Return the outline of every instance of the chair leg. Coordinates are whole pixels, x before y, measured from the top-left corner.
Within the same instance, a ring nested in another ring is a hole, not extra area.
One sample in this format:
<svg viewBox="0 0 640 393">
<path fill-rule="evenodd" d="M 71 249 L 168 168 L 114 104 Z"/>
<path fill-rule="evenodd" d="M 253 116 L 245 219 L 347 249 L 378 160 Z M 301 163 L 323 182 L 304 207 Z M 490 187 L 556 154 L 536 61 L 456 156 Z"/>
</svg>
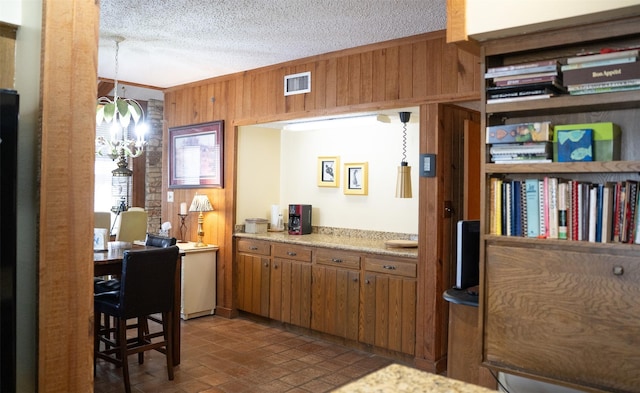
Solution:
<svg viewBox="0 0 640 393">
<path fill-rule="evenodd" d="M 164 339 L 166 343 L 166 350 L 165 352 L 167 364 L 168 380 L 174 380 L 173 359 L 173 339 L 172 312 L 171 312 L 162 313 L 162 320 L 164 336 Z"/>
<path fill-rule="evenodd" d="M 137 320 L 137 345 L 144 345 L 145 337 L 146 334 L 148 330 L 147 326 L 145 330 L 146 321 L 146 317 L 138 317 Z M 138 353 L 138 363 L 143 365 L 144 361 L 144 351 L 142 351 Z"/>
<path fill-rule="evenodd" d="M 130 378 L 129 374 L 127 354 L 126 323 L 126 318 L 117 318 L 118 328 L 118 340 L 117 340 L 119 349 L 122 366 L 122 373 L 125 386 L 125 393 L 131 393 Z"/>
</svg>

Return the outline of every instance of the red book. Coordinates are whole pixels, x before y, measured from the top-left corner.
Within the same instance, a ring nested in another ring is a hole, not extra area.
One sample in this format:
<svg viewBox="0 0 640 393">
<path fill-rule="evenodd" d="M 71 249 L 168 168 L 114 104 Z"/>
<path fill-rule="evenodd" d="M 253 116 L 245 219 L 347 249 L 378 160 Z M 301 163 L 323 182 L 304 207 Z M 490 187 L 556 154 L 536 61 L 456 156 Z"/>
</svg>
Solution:
<svg viewBox="0 0 640 393">
<path fill-rule="evenodd" d="M 579 194 L 580 186 L 579 182 L 575 181 L 570 181 L 571 187 L 571 240 L 579 240 L 580 226 L 579 227 L 580 219 L 580 196 Z"/>
<path fill-rule="evenodd" d="M 620 231 L 622 224 L 622 219 L 624 212 L 623 205 L 624 207 L 625 193 L 625 188 L 623 182 L 616 182 L 615 191 L 614 211 L 613 236 L 613 242 L 620 242 Z"/>
</svg>

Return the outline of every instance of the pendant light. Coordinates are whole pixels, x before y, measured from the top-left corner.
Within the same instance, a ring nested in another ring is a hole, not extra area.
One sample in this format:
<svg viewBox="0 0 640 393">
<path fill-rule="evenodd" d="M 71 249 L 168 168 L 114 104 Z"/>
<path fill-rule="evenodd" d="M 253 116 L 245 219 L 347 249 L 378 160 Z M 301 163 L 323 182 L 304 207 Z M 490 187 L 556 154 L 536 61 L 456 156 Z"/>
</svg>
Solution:
<svg viewBox="0 0 640 393">
<path fill-rule="evenodd" d="M 403 157 L 397 172 L 396 193 L 396 198 L 412 198 L 411 173 L 411 168 L 406 160 L 406 136 L 407 126 L 406 124 L 410 119 L 411 112 L 399 112 L 400 121 L 403 123 Z"/>
</svg>

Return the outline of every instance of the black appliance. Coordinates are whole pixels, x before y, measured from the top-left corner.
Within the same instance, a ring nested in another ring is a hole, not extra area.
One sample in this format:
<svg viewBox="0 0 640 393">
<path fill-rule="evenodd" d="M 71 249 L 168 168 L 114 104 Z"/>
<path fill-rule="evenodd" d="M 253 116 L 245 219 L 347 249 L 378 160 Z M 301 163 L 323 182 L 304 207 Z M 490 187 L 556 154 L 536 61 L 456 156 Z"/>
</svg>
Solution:
<svg viewBox="0 0 640 393">
<path fill-rule="evenodd" d="M 480 220 L 462 220 L 457 222 L 457 242 L 456 289 L 464 289 L 475 286 L 479 284 L 479 259 L 480 237 Z"/>
<path fill-rule="evenodd" d="M 292 235 L 302 235 L 311 233 L 312 209 L 312 205 L 298 204 L 289 204 L 289 210 L 288 233 Z"/>
<path fill-rule="evenodd" d="M 16 276 L 17 238 L 16 234 L 17 218 L 17 148 L 19 96 L 15 90 L 0 89 L 0 254 L 0 392 L 11 392 L 16 390 Z"/>
</svg>

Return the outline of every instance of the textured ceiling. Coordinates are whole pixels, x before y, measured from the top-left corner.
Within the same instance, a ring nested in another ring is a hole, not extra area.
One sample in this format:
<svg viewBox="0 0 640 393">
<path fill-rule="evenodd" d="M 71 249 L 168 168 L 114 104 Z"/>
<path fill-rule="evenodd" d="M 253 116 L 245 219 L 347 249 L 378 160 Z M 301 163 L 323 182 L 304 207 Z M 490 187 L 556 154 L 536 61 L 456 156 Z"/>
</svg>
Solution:
<svg viewBox="0 0 640 393">
<path fill-rule="evenodd" d="M 164 88 L 338 50 L 444 29 L 446 20 L 446 0 L 136 0 L 101 0 L 99 61 L 98 77 L 111 79 L 115 78 L 115 42 L 120 38 L 118 61 L 118 80 L 156 87 Z"/>
</svg>

